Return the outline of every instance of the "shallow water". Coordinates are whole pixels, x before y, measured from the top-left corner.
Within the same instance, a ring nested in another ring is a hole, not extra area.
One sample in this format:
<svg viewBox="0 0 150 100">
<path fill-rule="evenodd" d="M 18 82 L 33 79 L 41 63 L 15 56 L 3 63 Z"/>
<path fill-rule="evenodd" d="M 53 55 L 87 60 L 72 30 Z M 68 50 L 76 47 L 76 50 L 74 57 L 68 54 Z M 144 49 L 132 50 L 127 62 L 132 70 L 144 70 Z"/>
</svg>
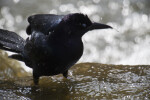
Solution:
<svg viewBox="0 0 150 100">
<path fill-rule="evenodd" d="M 115 29 L 103 30 L 99 30 L 88 32 L 83 38 L 84 45 L 85 47 L 84 54 L 80 60 L 80 62 L 96 62 L 100 63 L 119 64 L 127 64 L 131 65 L 138 64 L 150 64 L 149 60 L 150 58 L 150 15 L 150 1 L 148 0 L 91 0 L 82 0 L 84 1 L 78 0 L 38 0 L 0 0 L 0 28 L 6 28 L 4 29 L 12 30 L 18 33 L 25 38 L 26 36 L 25 30 L 27 26 L 27 17 L 33 14 L 42 13 L 66 14 L 70 13 L 79 12 L 86 14 L 94 21 L 104 23 L 111 25 Z"/>
<path fill-rule="evenodd" d="M 109 65 L 94 63 L 81 63 L 83 64 L 78 64 L 73 67 L 70 71 L 71 75 L 69 75 L 69 79 L 64 79 L 61 74 L 56 76 L 50 77 L 44 77 L 40 78 L 39 86 L 34 86 L 32 82 L 32 77 L 26 77 L 11 79 L 0 80 L 0 99 L 12 100 L 16 99 L 27 100 L 49 100 L 47 99 L 54 100 L 87 100 L 91 99 L 104 100 L 108 99 L 111 100 L 113 99 L 118 100 L 149 100 L 150 98 L 150 66 L 143 65 L 137 66 L 126 66 L 118 65 L 120 66 L 113 65 Z"/>
</svg>

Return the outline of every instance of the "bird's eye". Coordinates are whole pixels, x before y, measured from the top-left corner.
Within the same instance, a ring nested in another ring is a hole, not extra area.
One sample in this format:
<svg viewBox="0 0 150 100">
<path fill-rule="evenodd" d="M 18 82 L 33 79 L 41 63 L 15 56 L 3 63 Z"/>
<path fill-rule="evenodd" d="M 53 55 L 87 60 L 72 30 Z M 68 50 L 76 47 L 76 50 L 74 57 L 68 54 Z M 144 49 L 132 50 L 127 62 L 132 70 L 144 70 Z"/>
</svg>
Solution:
<svg viewBox="0 0 150 100">
<path fill-rule="evenodd" d="M 80 23 L 79 25 L 84 28 L 86 28 L 87 25 L 84 23 Z"/>
<path fill-rule="evenodd" d="M 85 29 L 86 25 L 87 24 L 82 24 L 82 28 L 83 26 Z"/>
</svg>

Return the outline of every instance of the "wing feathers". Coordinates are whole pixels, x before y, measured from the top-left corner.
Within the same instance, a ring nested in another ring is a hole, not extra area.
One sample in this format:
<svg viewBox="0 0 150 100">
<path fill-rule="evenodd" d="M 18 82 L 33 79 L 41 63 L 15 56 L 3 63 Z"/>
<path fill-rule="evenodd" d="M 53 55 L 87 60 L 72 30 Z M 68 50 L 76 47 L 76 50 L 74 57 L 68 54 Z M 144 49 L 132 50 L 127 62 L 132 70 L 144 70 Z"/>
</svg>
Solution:
<svg viewBox="0 0 150 100">
<path fill-rule="evenodd" d="M 28 35 L 29 33 L 29 36 L 32 32 L 32 30 L 41 32 L 46 35 L 50 32 L 52 32 L 55 28 L 61 21 L 64 16 L 65 15 L 60 15 L 46 14 L 36 14 L 38 15 L 33 15 L 29 17 L 28 16 L 28 21 L 30 24 L 26 30 Z"/>
</svg>

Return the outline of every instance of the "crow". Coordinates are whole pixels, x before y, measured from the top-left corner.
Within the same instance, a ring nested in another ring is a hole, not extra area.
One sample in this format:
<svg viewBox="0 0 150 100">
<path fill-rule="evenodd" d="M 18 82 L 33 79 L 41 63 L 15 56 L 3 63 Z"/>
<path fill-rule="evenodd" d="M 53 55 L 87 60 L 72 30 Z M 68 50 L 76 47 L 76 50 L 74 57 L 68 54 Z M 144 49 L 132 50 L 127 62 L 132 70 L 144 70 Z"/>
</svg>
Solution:
<svg viewBox="0 0 150 100">
<path fill-rule="evenodd" d="M 33 15 L 28 17 L 29 26 L 27 27 L 26 32 L 29 36 L 26 40 L 25 40 L 14 32 L 9 31 L 2 29 L 0 29 L 0 49 L 13 52 L 16 53 L 8 57 L 21 61 L 22 61 L 29 67 L 33 69 L 33 80 L 35 85 L 38 85 L 40 75 L 41 76 L 50 76 L 59 74 L 63 74 L 63 76 L 67 78 L 69 68 L 72 66 L 79 60 L 83 53 L 83 48 L 82 36 L 87 32 L 96 29 L 103 29 L 112 28 L 111 26 L 99 23 L 93 22 L 88 18 L 88 16 L 81 13 L 73 13 L 65 15 L 45 14 L 39 14 Z"/>
</svg>

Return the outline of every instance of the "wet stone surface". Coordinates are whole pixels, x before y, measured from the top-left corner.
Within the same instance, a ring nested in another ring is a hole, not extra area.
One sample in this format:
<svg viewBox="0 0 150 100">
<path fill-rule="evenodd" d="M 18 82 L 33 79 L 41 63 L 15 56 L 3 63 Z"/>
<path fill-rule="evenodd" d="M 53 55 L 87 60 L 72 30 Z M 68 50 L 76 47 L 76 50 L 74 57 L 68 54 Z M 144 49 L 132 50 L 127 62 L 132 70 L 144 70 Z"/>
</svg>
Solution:
<svg viewBox="0 0 150 100">
<path fill-rule="evenodd" d="M 25 75 L 21 77 L 17 77 L 17 76 L 13 78 L 4 77 L 0 79 L 0 100 L 6 99 L 7 100 L 15 100 L 13 99 L 22 100 L 77 100 L 100 99 L 121 99 L 126 100 L 130 99 L 137 100 L 149 100 L 150 98 L 150 66 L 146 65 L 129 66 L 123 65 L 110 65 L 95 63 L 80 63 L 82 64 L 77 64 L 70 69 L 70 74 L 67 80 L 61 75 L 54 76 L 48 77 L 41 77 L 40 80 L 38 87 L 34 85 L 32 80 L 32 76 Z"/>
</svg>

